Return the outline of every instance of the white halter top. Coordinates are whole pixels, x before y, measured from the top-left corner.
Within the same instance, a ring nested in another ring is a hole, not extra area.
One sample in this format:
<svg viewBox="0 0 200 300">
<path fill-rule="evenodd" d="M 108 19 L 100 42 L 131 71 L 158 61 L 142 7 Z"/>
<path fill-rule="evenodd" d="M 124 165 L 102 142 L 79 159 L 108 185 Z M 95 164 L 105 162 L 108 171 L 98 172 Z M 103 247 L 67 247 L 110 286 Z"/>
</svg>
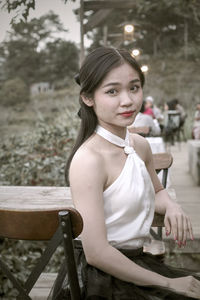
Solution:
<svg viewBox="0 0 200 300">
<path fill-rule="evenodd" d="M 151 179 L 144 163 L 132 147 L 129 146 L 129 134 L 127 129 L 126 139 L 124 140 L 98 125 L 95 132 L 110 142 L 121 147 L 123 147 L 127 157 L 125 164 L 119 176 L 103 193 L 105 220 L 107 231 L 107 239 L 112 246 L 119 248 L 129 248 L 136 249 L 142 247 L 145 242 L 149 242 L 150 238 L 150 229 L 154 214 L 154 204 L 155 194 Z"/>
</svg>

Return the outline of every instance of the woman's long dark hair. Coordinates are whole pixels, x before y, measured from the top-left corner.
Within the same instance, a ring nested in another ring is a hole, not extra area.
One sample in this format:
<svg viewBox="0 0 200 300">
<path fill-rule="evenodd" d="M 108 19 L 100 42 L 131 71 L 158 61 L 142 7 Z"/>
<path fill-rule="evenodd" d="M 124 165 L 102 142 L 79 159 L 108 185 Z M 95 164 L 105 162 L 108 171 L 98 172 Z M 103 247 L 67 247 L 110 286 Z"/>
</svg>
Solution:
<svg viewBox="0 0 200 300">
<path fill-rule="evenodd" d="M 129 64 L 138 72 L 141 82 L 142 87 L 145 81 L 144 76 L 139 65 L 135 59 L 131 55 L 127 50 L 121 49 L 117 49 L 105 47 L 101 47 L 96 49 L 89 54 L 84 61 L 81 67 L 79 74 L 75 78 L 76 82 L 80 85 L 81 89 L 80 91 L 80 95 L 83 94 L 87 97 L 92 98 L 96 89 L 101 83 L 105 77 L 112 69 L 117 67 L 125 63 Z M 75 144 L 69 157 L 66 165 L 65 174 L 66 183 L 69 184 L 68 173 L 71 162 L 74 155 L 77 150 L 84 142 L 87 139 L 93 134 L 98 122 L 97 117 L 92 107 L 87 106 L 83 101 L 81 97 L 79 97 L 80 109 L 79 114 L 81 118 L 81 124 L 80 128 Z"/>
</svg>

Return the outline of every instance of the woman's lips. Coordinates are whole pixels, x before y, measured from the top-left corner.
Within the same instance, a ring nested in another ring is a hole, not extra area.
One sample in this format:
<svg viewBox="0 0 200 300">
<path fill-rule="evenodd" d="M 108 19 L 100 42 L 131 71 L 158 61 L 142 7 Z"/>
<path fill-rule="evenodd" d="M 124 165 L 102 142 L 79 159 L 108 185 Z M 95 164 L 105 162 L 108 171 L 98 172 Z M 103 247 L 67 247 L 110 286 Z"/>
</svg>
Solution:
<svg viewBox="0 0 200 300">
<path fill-rule="evenodd" d="M 119 114 L 122 115 L 124 117 L 131 117 L 134 113 L 136 111 L 127 111 Z"/>
</svg>

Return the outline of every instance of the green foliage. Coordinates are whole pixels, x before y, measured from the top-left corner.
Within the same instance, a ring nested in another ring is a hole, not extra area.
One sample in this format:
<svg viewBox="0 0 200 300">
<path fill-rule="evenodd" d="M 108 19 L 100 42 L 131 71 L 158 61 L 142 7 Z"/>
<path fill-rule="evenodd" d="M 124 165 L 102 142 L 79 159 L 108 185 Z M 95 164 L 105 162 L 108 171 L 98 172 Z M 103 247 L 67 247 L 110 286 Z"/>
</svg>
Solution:
<svg viewBox="0 0 200 300">
<path fill-rule="evenodd" d="M 68 95 L 70 102 L 66 109 L 61 112 L 59 117 L 55 118 L 53 111 L 50 126 L 43 120 L 46 118 L 41 116 L 37 122 L 34 130 L 30 131 L 27 135 L 13 136 L 4 141 L 1 140 L 0 162 L 1 166 L 0 185 L 27 185 L 60 186 L 65 186 L 64 170 L 67 158 L 74 142 L 79 124 L 79 120 L 76 114 L 78 109 L 73 96 L 70 94 L 71 88 Z M 46 244 L 45 242 L 11 241 L 5 240 L 0 242 L 0 253 L 19 280 L 23 282 L 29 273 L 36 261 L 39 257 L 43 248 Z M 12 287 L 12 283 L 0 273 L 0 299 L 16 299 L 16 292 Z M 44 272 L 58 272 L 63 258 L 63 248 L 59 247 Z M 66 101 L 66 92 L 60 91 L 54 95 L 56 103 L 58 98 L 62 98 L 59 103 Z M 40 102 L 49 100 L 40 98 Z"/>
<path fill-rule="evenodd" d="M 58 89 L 58 87 L 62 88 L 67 85 L 69 78 L 73 78 L 74 74 L 78 73 L 78 67 L 79 57 L 78 50 L 74 43 L 69 41 L 65 41 L 58 39 L 53 42 L 47 44 L 45 48 L 41 53 L 42 57 L 43 57 L 42 61 L 43 61 L 42 65 L 40 69 L 41 76 L 43 79 L 55 84 Z"/>
<path fill-rule="evenodd" d="M 4 55 L 3 57 L 5 61 L 4 62 L 3 67 L 5 72 L 4 76 L 6 80 L 15 78 L 16 77 L 23 79 L 26 84 L 29 85 L 34 81 L 36 77 L 37 67 L 38 66 L 40 62 L 40 58 L 39 53 L 35 50 L 36 46 L 36 42 L 31 42 L 29 43 L 22 38 L 17 40 L 15 39 L 11 40 L 3 44 L 4 51 Z"/>
<path fill-rule="evenodd" d="M 16 78 L 14 79 L 8 80 L 2 85 L 0 93 L 0 103 L 6 106 L 15 105 L 16 103 L 20 103 L 29 101 L 29 91 L 25 83 L 20 78 Z"/>
<path fill-rule="evenodd" d="M 1 4 L 3 4 L 3 7 L 7 9 L 9 13 L 14 10 L 21 8 L 22 9 L 20 17 L 21 19 L 21 16 L 26 20 L 29 14 L 29 10 L 32 8 L 33 9 L 35 9 L 35 0 L 27 0 L 29 1 L 23 0 L 14 0 L 16 1 L 8 0 L 4 0 L 6 1 L 1 1 Z M 12 21 L 14 22 L 17 17 L 18 13 Z"/>
<path fill-rule="evenodd" d="M 199 58 L 198 46 L 200 37 L 200 1 L 190 0 L 177 0 L 173 1 L 165 0 L 160 1 L 156 0 L 149 1 L 143 0 L 138 1 L 133 1 L 133 8 L 129 9 L 112 9 L 112 11 L 108 18 L 99 23 L 97 29 L 88 35 L 93 41 L 91 48 L 95 48 L 103 44 L 103 25 L 108 25 L 108 45 L 111 45 L 119 47 L 125 47 L 129 49 L 137 48 L 140 49 L 143 55 L 151 55 L 163 57 L 171 54 L 175 55 L 183 46 L 185 49 L 182 57 L 195 59 Z M 135 26 L 134 37 L 134 41 L 124 42 L 123 28 L 126 23 L 131 23 Z M 91 13 L 89 14 L 85 14 L 85 24 L 91 17 Z M 192 47 L 192 49 L 187 49 Z"/>
<path fill-rule="evenodd" d="M 3 42 L 0 49 L 0 61 L 1 65 L 0 78 L 3 81 L 17 77 L 21 78 L 29 87 L 32 83 L 45 81 L 53 83 L 62 79 L 65 77 L 69 77 L 76 73 L 78 69 L 78 50 L 74 43 L 55 38 L 58 33 L 66 31 L 64 28 L 57 15 L 50 11 L 48 14 L 44 15 L 37 19 L 35 18 L 28 22 L 22 22 L 15 24 L 13 24 L 9 39 Z"/>
<path fill-rule="evenodd" d="M 26 21 L 29 14 L 30 9 L 35 9 L 35 0 L 1 0 L 0 3 L 1 5 L 2 3 L 2 8 L 4 8 L 10 13 L 11 11 L 15 11 L 16 13 L 15 17 L 12 19 L 12 23 L 15 23 L 18 18 L 21 21 Z M 65 3 L 67 3 L 67 0 L 61 0 Z M 72 0 L 73 2 L 76 0 Z"/>
<path fill-rule="evenodd" d="M 0 156 L 1 169 L 0 180 L 0 185 L 23 185 L 32 186 L 36 185 L 47 186 L 65 186 L 64 170 L 67 158 L 74 141 L 76 134 L 79 119 L 73 115 L 75 114 L 67 110 L 66 110 L 55 124 L 49 125 L 42 121 L 38 123 L 35 131 L 28 135 L 19 137 L 14 136 L 2 144 L 2 150 Z"/>
<path fill-rule="evenodd" d="M 48 242 L 42 242 L 22 241 L 3 239 L 0 243 L 0 251 L 2 258 L 4 258 L 6 263 L 11 271 L 15 274 L 16 278 L 23 284 L 29 275 L 34 266 L 37 262 L 45 248 Z M 17 295 L 17 291 L 13 287 L 11 282 L 0 272 L 0 299 L 15 300 Z M 63 247 L 59 246 L 49 263 L 45 268 L 44 272 L 58 272 L 62 262 L 64 255 Z"/>
</svg>

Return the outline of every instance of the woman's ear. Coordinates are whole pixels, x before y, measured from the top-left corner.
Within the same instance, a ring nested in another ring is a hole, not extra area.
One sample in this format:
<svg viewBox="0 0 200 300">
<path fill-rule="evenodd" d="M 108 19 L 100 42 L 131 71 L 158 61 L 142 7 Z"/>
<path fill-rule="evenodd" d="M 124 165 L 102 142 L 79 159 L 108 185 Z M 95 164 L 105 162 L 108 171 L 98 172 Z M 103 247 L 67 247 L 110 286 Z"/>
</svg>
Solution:
<svg viewBox="0 0 200 300">
<path fill-rule="evenodd" d="M 84 95 L 86 94 L 81 94 L 82 101 L 88 106 L 91 107 L 94 105 L 94 99 L 93 101 L 92 97 Z"/>
</svg>

